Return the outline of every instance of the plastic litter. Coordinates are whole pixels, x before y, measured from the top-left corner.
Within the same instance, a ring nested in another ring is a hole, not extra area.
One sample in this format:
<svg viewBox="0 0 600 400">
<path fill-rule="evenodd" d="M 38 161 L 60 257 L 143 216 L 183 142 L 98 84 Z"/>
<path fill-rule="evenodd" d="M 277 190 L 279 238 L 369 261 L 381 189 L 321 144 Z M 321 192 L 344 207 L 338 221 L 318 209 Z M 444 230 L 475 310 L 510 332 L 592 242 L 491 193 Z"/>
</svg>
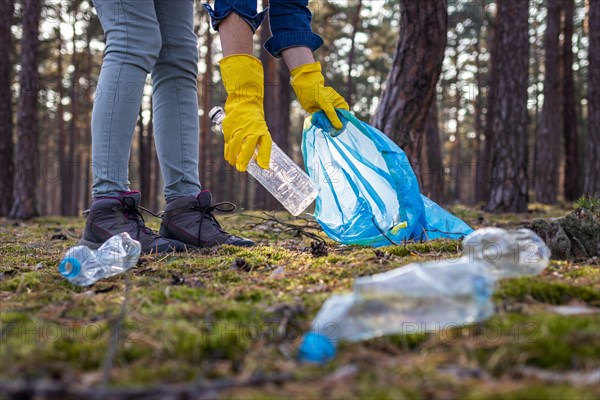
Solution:
<svg viewBox="0 0 600 400">
<path fill-rule="evenodd" d="M 405 334 L 436 331 L 482 321 L 490 317 L 495 312 L 491 298 L 496 279 L 541 273 L 548 266 L 550 253 L 544 242 L 533 232 L 525 229 L 510 231 L 497 228 L 483 228 L 464 238 L 465 255 L 459 258 L 421 263 L 412 263 L 400 268 L 371 276 L 356 278 L 353 293 L 334 295 L 327 300 L 313 321 L 311 330 L 303 337 L 298 356 L 301 361 L 323 363 L 335 356 L 337 341 L 344 340 L 353 342 L 391 334 Z M 495 248 L 496 252 L 492 253 L 490 248 Z"/>
<path fill-rule="evenodd" d="M 441 237 L 459 239 L 473 231 L 469 226 L 420 193 L 417 179 L 404 152 L 384 134 L 372 126 L 360 121 L 346 110 L 337 110 L 343 125 L 342 130 L 335 130 L 323 112 L 314 113 L 305 120 L 302 144 L 304 162 L 309 175 L 320 191 L 316 203 L 315 217 L 329 237 L 341 243 L 374 246 L 382 246 L 400 243 L 406 240 L 429 240 Z"/>
<path fill-rule="evenodd" d="M 60 263 L 58 268 L 61 275 L 75 285 L 84 286 L 89 286 L 101 279 L 110 277 L 126 271 L 135 266 L 139 258 L 141 251 L 141 244 L 137 241 L 133 240 L 128 233 L 122 233 L 112 237 L 107 241 L 96 251 L 84 246 L 76 246 L 69 249 Z"/>
<path fill-rule="evenodd" d="M 247 171 L 279 201 L 292 215 L 297 216 L 301 214 L 318 196 L 319 190 L 306 173 L 284 152 L 273 142 L 271 154 L 270 169 L 264 169 L 259 167 L 254 156 L 251 160 L 248 166 Z M 221 132 L 221 124 L 225 116 L 224 110 L 220 107 L 214 107 L 209 113 L 210 118 L 218 127 Z"/>
</svg>

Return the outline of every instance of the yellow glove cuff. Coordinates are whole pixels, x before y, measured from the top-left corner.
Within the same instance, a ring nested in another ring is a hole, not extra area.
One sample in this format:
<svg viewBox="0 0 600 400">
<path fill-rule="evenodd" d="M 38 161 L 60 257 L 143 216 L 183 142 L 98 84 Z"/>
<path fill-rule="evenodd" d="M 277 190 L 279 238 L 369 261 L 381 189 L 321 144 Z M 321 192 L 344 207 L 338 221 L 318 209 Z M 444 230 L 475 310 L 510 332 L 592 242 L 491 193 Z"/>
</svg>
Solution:
<svg viewBox="0 0 600 400">
<path fill-rule="evenodd" d="M 294 79 L 298 74 L 317 72 L 322 73 L 322 67 L 319 61 L 317 61 L 318 62 L 304 64 L 296 67 L 290 71 L 291 78 Z"/>
</svg>

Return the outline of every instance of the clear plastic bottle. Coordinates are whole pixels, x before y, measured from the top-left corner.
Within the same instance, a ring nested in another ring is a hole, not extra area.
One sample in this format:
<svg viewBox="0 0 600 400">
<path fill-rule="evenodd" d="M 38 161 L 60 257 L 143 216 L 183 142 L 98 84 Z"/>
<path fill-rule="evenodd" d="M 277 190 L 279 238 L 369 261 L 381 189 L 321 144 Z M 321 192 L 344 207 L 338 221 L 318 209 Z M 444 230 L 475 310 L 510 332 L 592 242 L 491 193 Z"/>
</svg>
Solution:
<svg viewBox="0 0 600 400">
<path fill-rule="evenodd" d="M 63 277 L 67 279 L 72 283 L 81 286 L 88 286 L 94 283 L 100 279 L 109 277 L 126 271 L 135 266 L 139 258 L 141 251 L 141 244 L 137 241 L 133 240 L 128 233 L 122 233 L 112 237 L 107 241 L 97 250 L 92 250 L 84 246 L 76 246 L 69 249 L 59 265 L 59 271 Z"/>
<path fill-rule="evenodd" d="M 301 214 L 316 198 L 319 191 L 317 187 L 306 173 L 273 142 L 271 154 L 270 169 L 259 168 L 254 155 L 248 166 L 247 171 L 273 195 L 292 215 L 297 216 Z M 215 107 L 208 113 L 211 120 L 221 129 L 221 124 L 225 116 L 224 110 L 220 107 Z"/>
<path fill-rule="evenodd" d="M 355 281 L 353 294 L 335 295 L 327 300 L 313 321 L 313 329 L 304 336 L 299 353 L 300 360 L 315 362 L 324 362 L 335 355 L 337 340 L 359 341 L 388 334 L 403 334 L 439 330 L 484 320 L 493 314 L 494 309 L 491 299 L 495 280 L 504 278 L 539 274 L 547 267 L 551 252 L 541 238 L 529 229 L 507 230 L 496 228 L 483 228 L 472 233 L 463 240 L 464 253 L 463 257 L 423 263 L 415 263 L 383 273 L 359 278 Z"/>
<path fill-rule="evenodd" d="M 463 264 L 458 264 L 452 260 L 443 261 L 420 264 L 415 263 L 385 273 L 359 278 L 354 282 L 354 290 L 353 294 L 335 295 L 327 300 L 313 321 L 312 330 L 304 336 L 299 352 L 299 358 L 304 361 L 315 362 L 323 362 L 334 356 L 337 340 L 358 341 L 391 334 L 405 334 L 432 331 L 438 331 L 484 320 L 493 314 L 494 308 L 491 298 L 495 281 L 486 274 L 486 266 L 480 261 Z"/>
<path fill-rule="evenodd" d="M 538 275 L 548 266 L 550 258 L 550 250 L 541 238 L 534 232 L 528 229 L 509 230 L 493 227 L 489 227 L 476 230 L 463 239 L 464 257 L 469 261 L 480 260 L 485 261 L 488 265 L 489 272 L 494 278 L 499 279 L 517 276 Z"/>
</svg>

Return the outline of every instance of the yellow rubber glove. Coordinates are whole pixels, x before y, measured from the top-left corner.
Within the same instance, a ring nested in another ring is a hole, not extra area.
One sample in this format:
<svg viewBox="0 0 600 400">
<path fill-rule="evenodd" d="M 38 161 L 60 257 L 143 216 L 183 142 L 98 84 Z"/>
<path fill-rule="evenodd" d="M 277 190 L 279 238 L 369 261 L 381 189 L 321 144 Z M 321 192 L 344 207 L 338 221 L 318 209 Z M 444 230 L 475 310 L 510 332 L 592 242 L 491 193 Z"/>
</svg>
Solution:
<svg viewBox="0 0 600 400">
<path fill-rule="evenodd" d="M 269 168 L 272 143 L 272 139 L 265 121 L 263 104 L 264 94 L 264 76 L 262 64 L 257 58 L 249 55 L 239 54 L 225 57 L 220 62 L 221 75 L 228 95 L 225 105 L 225 118 L 222 124 L 225 145 L 224 150 L 224 158 L 239 171 L 246 171 L 248 164 L 255 152 L 256 147 L 258 146 L 257 162 L 260 167 L 265 169 Z"/>
<path fill-rule="evenodd" d="M 333 89 L 324 85 L 324 79 L 320 62 L 299 65 L 291 71 L 291 84 L 303 109 L 309 113 L 323 110 L 335 129 L 341 129 L 343 126 L 335 111 L 335 108 L 349 110 L 349 106 L 342 96 Z"/>
</svg>

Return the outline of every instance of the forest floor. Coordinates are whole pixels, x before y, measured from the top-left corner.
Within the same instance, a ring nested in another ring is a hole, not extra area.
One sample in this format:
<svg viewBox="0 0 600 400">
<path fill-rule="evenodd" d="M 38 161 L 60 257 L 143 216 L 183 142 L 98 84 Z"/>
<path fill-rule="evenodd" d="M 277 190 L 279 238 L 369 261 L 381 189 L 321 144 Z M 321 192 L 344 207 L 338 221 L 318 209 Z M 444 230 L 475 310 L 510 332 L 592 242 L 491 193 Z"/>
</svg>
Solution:
<svg viewBox="0 0 600 400">
<path fill-rule="evenodd" d="M 553 261 L 541 276 L 502 280 L 495 294 L 496 315 L 484 323 L 437 333 L 385 337 L 358 343 L 342 343 L 334 360 L 323 366 L 301 364 L 295 358 L 301 334 L 310 329 L 310 321 L 330 294 L 350 290 L 354 278 L 400 267 L 410 262 L 453 257 L 461 252 L 460 242 L 445 240 L 385 247 L 378 249 L 339 246 L 327 240 L 327 255 L 312 254 L 309 238 L 295 235 L 293 231 L 257 212 L 219 217 L 223 225 L 233 233 L 254 239 L 262 245 L 249 249 L 230 247 L 179 254 L 143 256 L 134 271 L 98 282 L 90 288 L 76 288 L 58 275 L 57 264 L 65 250 L 76 243 L 85 224 L 82 218 L 47 217 L 24 223 L 0 220 L 0 397 L 36 393 L 42 397 L 130 398 L 152 396 L 167 398 L 253 398 L 338 399 L 439 398 L 494 399 L 600 399 L 600 261 L 596 258 L 577 262 Z M 491 215 L 476 209 L 456 206 L 449 209 L 476 228 L 484 226 L 517 226 L 534 218 L 562 216 L 570 210 L 533 204 L 526 215 Z M 573 309 L 565 306 L 584 306 L 590 314 L 562 315 Z M 291 224 L 304 225 L 306 221 L 288 218 L 282 213 L 276 217 Z M 149 224 L 156 229 L 156 219 Z"/>
</svg>

